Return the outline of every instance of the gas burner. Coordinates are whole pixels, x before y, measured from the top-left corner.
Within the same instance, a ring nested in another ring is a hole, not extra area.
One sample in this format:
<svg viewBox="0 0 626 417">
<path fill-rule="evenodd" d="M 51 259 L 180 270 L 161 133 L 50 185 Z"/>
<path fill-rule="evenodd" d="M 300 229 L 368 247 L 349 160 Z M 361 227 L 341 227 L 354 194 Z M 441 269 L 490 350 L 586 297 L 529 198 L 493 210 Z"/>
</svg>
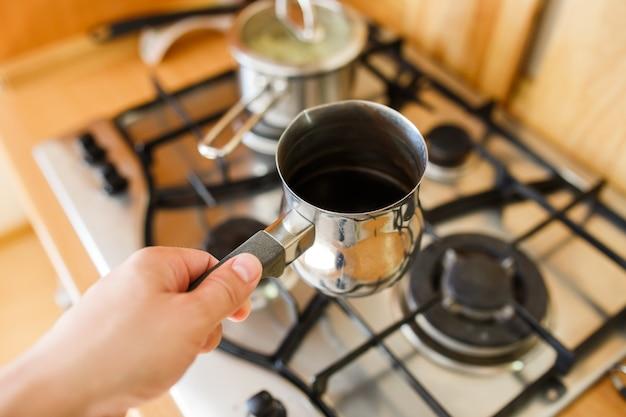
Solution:
<svg viewBox="0 0 626 417">
<path fill-rule="evenodd" d="M 205 249 L 214 256 L 220 260 L 258 231 L 265 229 L 266 225 L 254 219 L 245 217 L 234 217 L 225 221 L 210 231 L 204 245 Z"/>
<path fill-rule="evenodd" d="M 445 237 L 433 243 L 423 250 L 412 269 L 409 289 L 405 297 L 406 305 L 410 310 L 425 303 L 437 294 L 441 295 L 442 301 L 417 318 L 410 326 L 412 339 L 416 334 L 421 344 L 451 359 L 472 365 L 494 365 L 514 360 L 530 348 L 534 341 L 531 329 L 515 316 L 514 303 L 524 308 L 540 323 L 545 319 L 548 306 L 548 292 L 539 270 L 526 255 L 506 242 L 490 236 L 478 234 L 457 234 Z"/>
<path fill-rule="evenodd" d="M 429 166 L 426 172 L 427 176 L 434 180 L 448 182 L 455 180 L 462 175 L 471 159 L 473 144 L 472 140 L 468 132 L 460 126 L 452 124 L 443 124 L 433 127 L 425 136 L 428 147 L 429 157 Z"/>
</svg>

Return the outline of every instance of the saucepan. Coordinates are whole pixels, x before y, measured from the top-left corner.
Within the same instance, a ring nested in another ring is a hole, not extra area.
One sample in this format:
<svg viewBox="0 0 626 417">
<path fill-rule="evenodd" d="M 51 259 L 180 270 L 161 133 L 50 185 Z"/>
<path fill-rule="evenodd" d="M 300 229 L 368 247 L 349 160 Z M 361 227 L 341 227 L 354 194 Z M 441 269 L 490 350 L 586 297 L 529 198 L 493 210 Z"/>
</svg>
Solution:
<svg viewBox="0 0 626 417">
<path fill-rule="evenodd" d="M 246 134 L 260 121 L 274 131 L 282 132 L 300 111 L 321 104 L 344 100 L 351 97 L 356 59 L 365 46 L 367 39 L 367 25 L 357 13 L 335 1 L 323 0 L 298 0 L 306 27 L 299 31 L 287 17 L 287 0 L 255 2 L 244 9 L 236 18 L 230 31 L 230 45 L 232 54 L 238 63 L 238 83 L 240 91 L 240 100 L 207 133 L 198 146 L 201 155 L 212 159 L 224 157 L 238 146 Z M 218 147 L 213 144 L 236 120 L 242 124 L 222 147 Z M 250 114 L 244 122 L 240 119 Z"/>
<path fill-rule="evenodd" d="M 423 226 L 423 221 L 418 202 L 418 190 L 428 159 L 425 141 L 416 127 L 398 112 L 381 104 L 357 100 L 350 100 L 315 107 L 301 112 L 288 126 L 279 140 L 276 156 L 276 164 L 283 186 L 283 204 L 281 216 L 266 229 L 258 232 L 222 260 L 216 267 L 233 256 L 246 252 L 258 256 L 263 266 L 262 277 L 280 277 L 287 265 L 292 263 L 296 272 L 313 287 L 330 296 L 361 296 L 371 294 L 391 285 L 405 274 L 419 247 Z M 214 268 L 193 281 L 190 289 L 197 287 Z"/>
</svg>

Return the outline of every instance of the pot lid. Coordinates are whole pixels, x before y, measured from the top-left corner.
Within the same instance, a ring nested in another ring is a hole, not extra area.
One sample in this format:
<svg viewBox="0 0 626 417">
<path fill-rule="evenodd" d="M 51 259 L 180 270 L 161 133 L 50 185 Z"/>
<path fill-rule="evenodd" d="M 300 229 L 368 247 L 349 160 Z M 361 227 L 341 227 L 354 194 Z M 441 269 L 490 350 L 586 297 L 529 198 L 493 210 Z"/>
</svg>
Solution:
<svg viewBox="0 0 626 417">
<path fill-rule="evenodd" d="M 273 1 L 264 1 L 256 2 L 245 8 L 235 20 L 231 33 L 232 53 L 240 65 L 250 67 L 260 72 L 274 76 L 300 76 L 335 70 L 347 64 L 356 58 L 364 47 L 367 39 L 367 28 L 365 22 L 356 12 L 334 1 L 316 0 L 312 2 L 317 23 L 323 34 L 318 41 L 309 42 L 298 39 L 276 16 Z"/>
</svg>

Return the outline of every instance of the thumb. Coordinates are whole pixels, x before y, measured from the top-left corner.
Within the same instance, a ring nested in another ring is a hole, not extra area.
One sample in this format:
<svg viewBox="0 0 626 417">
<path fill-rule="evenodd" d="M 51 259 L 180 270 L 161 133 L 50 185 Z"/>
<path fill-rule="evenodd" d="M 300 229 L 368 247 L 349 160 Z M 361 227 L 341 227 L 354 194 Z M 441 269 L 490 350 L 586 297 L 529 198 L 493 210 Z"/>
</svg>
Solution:
<svg viewBox="0 0 626 417">
<path fill-rule="evenodd" d="M 206 306 L 206 312 L 205 318 L 212 323 L 218 323 L 232 314 L 242 306 L 254 290 L 261 276 L 262 266 L 259 260 L 251 254 L 243 253 L 229 260 L 214 271 L 194 290 L 189 294 Z"/>
</svg>

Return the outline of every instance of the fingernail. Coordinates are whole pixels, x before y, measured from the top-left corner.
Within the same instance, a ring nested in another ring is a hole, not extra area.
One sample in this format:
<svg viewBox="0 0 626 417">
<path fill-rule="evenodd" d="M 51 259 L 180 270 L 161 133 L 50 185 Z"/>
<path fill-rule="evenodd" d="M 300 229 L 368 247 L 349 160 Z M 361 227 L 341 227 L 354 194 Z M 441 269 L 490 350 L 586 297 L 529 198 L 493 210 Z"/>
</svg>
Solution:
<svg viewBox="0 0 626 417">
<path fill-rule="evenodd" d="M 236 257 L 231 267 L 243 282 L 248 283 L 256 279 L 257 271 L 257 265 L 258 261 L 251 255 L 247 254 L 243 254 Z"/>
</svg>

